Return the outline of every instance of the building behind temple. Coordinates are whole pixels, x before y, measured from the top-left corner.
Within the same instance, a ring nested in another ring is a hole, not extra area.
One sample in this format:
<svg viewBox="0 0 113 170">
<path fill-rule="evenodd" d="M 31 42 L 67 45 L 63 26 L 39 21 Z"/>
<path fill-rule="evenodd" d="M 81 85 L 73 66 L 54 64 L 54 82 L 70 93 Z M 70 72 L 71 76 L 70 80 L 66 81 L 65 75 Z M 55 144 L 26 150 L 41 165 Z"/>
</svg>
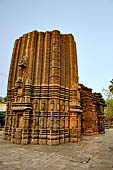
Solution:
<svg viewBox="0 0 113 170">
<path fill-rule="evenodd" d="M 104 133 L 104 108 L 105 104 L 100 93 L 92 93 L 92 89 L 88 88 L 83 85 L 78 83 L 78 74 L 77 57 L 76 44 L 72 35 L 73 34 L 61 34 L 59 31 L 55 30 L 50 32 L 42 32 L 34 31 L 24 35 L 15 41 L 10 68 L 8 83 L 7 94 L 7 100 L 6 123 L 4 129 L 4 139 L 7 139 L 14 143 L 21 144 L 43 144 L 54 145 L 62 143 L 75 142 L 80 141 L 81 134 L 86 135 L 91 135 L 100 133 Z"/>
</svg>

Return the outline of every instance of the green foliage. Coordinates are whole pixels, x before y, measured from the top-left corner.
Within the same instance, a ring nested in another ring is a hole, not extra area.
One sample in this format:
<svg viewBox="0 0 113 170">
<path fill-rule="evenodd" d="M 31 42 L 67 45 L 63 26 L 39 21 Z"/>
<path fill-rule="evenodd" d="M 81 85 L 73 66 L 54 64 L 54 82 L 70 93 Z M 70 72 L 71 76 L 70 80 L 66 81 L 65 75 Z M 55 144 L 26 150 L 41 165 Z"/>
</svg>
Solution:
<svg viewBox="0 0 113 170">
<path fill-rule="evenodd" d="M 113 99 L 113 95 L 111 91 L 108 89 L 109 90 L 104 89 L 102 90 L 107 101 L 108 98 L 109 100 Z"/>
<path fill-rule="evenodd" d="M 109 87 L 110 92 L 113 94 L 113 79 L 110 81 L 111 85 Z"/>
<path fill-rule="evenodd" d="M 5 124 L 5 112 L 0 112 L 0 126 L 4 126 Z"/>
<path fill-rule="evenodd" d="M 0 100 L 1 104 L 2 102 L 6 102 L 6 97 L 1 97 L 0 95 Z"/>
<path fill-rule="evenodd" d="M 113 115 L 113 78 L 110 82 L 111 84 L 108 89 L 109 90 L 103 89 L 103 90 L 106 100 L 105 99 L 106 104 L 106 108 L 104 109 L 104 113 L 108 115 Z"/>
<path fill-rule="evenodd" d="M 105 101 L 107 106 L 104 110 L 104 113 L 109 115 L 113 115 L 113 99 L 106 99 L 106 101 Z"/>
</svg>

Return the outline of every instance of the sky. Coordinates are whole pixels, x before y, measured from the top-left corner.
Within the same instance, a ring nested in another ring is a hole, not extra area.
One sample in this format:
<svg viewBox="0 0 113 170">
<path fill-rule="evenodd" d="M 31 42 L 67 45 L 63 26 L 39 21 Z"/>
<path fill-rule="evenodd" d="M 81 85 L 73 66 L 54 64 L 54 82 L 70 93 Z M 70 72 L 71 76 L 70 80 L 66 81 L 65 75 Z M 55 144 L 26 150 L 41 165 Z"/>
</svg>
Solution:
<svg viewBox="0 0 113 170">
<path fill-rule="evenodd" d="M 44 31 L 60 30 L 61 33 L 72 33 L 76 42 L 77 46 L 78 65 L 79 75 L 79 83 L 81 83 L 88 87 L 92 88 L 94 92 L 102 92 L 103 88 L 107 89 L 110 84 L 109 80 L 110 81 L 113 77 L 113 0 L 0 0 L 0 96 L 6 96 L 7 92 L 7 87 L 8 77 L 11 59 L 14 42 L 15 40 L 24 34 L 33 31 L 33 30 Z"/>
</svg>

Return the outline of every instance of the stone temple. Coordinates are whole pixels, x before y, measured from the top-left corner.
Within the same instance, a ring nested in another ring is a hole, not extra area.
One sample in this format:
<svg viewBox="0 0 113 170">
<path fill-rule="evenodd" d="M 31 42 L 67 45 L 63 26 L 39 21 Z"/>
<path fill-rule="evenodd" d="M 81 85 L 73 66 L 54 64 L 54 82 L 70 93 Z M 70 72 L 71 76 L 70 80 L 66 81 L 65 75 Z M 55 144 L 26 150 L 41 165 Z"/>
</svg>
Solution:
<svg viewBox="0 0 113 170">
<path fill-rule="evenodd" d="M 100 93 L 92 93 L 92 89 L 88 88 L 83 85 L 78 83 L 78 76 L 77 55 L 76 44 L 72 35 L 73 34 L 61 34 L 60 31 L 55 30 L 50 32 L 42 32 L 34 31 L 24 35 L 15 41 L 10 68 L 8 83 L 7 94 L 7 102 L 6 121 L 4 129 L 4 139 L 7 139 L 14 143 L 19 144 L 43 144 L 54 145 L 63 143 L 74 142 L 79 142 L 81 135 L 91 135 L 99 133 L 104 133 L 104 108 L 105 104 Z"/>
</svg>

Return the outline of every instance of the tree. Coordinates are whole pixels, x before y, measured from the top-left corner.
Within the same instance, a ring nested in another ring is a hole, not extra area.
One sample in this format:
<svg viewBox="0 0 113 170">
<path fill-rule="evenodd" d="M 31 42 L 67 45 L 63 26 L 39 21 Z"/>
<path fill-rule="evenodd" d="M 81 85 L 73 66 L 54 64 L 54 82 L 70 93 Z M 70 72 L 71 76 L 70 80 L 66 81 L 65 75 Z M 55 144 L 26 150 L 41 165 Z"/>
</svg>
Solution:
<svg viewBox="0 0 113 170">
<path fill-rule="evenodd" d="M 109 88 L 107 89 L 102 88 L 104 89 L 102 90 L 104 94 L 105 98 L 105 100 L 108 99 L 110 100 L 113 99 L 113 95 Z"/>
<path fill-rule="evenodd" d="M 104 113 L 109 115 L 113 115 L 113 78 L 110 82 L 111 84 L 108 89 L 109 90 L 103 89 L 104 94 L 106 97 L 105 104 L 106 102 L 106 108 L 104 109 Z"/>
<path fill-rule="evenodd" d="M 110 92 L 113 94 L 113 79 L 110 81 L 111 85 L 109 87 Z"/>
<path fill-rule="evenodd" d="M 1 103 L 6 102 L 6 97 L 4 97 L 0 96 L 0 101 Z"/>
<path fill-rule="evenodd" d="M 5 112 L 1 111 L 0 112 L 0 127 L 4 126 L 5 124 Z M 0 96 L 0 102 L 2 105 L 5 101 L 6 103 L 6 97 L 4 97 Z"/>
</svg>

